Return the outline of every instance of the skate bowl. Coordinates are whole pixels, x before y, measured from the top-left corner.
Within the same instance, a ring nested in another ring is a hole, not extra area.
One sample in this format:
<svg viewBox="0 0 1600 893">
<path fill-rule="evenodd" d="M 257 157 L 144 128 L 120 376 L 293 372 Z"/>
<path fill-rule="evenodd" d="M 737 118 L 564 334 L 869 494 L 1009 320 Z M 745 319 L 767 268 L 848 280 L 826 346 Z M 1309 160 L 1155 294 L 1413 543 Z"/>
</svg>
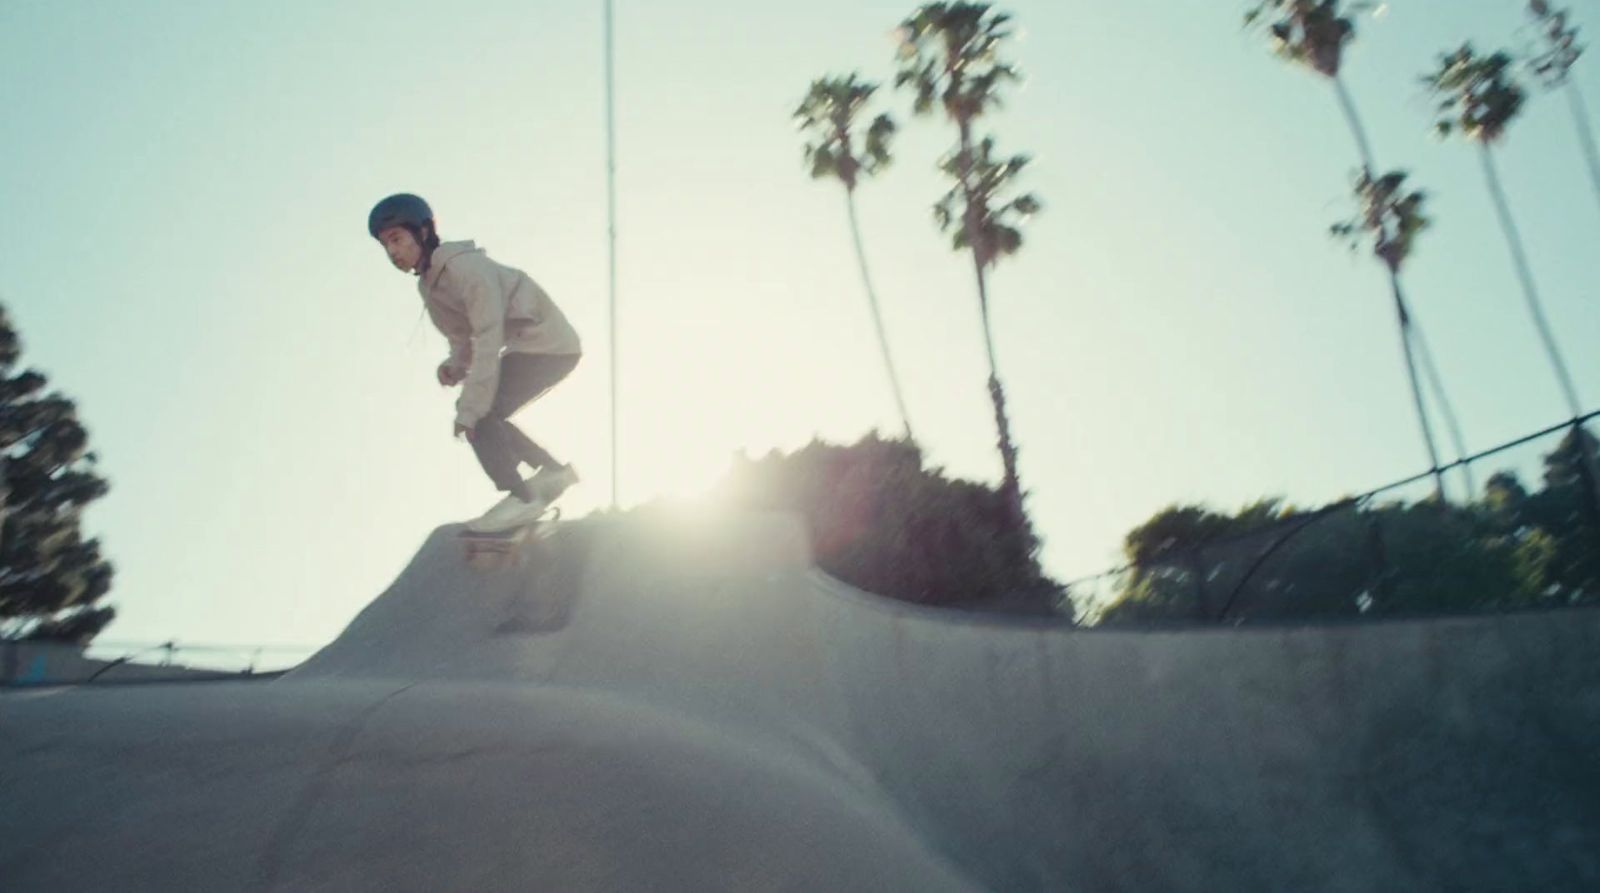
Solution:
<svg viewBox="0 0 1600 893">
<path fill-rule="evenodd" d="M 1586 610 L 1376 623 L 1113 632 L 931 610 L 862 594 L 815 569 L 802 523 L 785 515 L 745 514 L 706 520 L 637 516 L 574 521 L 499 570 L 467 567 L 452 525 L 435 530 L 393 584 L 312 659 L 274 681 L 33 690 L 0 695 L 0 865 L 4 890 L 1039 890 L 1591 890 L 1600 888 L 1600 612 Z"/>
</svg>

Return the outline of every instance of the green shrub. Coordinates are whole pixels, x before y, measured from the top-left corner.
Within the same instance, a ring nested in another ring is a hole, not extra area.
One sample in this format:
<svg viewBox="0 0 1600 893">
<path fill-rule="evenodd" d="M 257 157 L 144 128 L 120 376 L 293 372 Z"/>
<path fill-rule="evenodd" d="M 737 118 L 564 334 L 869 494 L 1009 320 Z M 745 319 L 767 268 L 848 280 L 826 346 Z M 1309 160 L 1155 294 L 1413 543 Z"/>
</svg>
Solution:
<svg viewBox="0 0 1600 893">
<path fill-rule="evenodd" d="M 1008 530 L 1006 506 L 997 488 L 947 477 L 938 469 L 924 468 L 922 451 L 911 441 L 879 438 L 875 433 L 848 447 L 816 441 L 790 454 L 773 453 L 756 460 L 740 457 L 720 487 L 720 499 L 733 508 L 794 511 L 806 520 L 817 564 L 831 575 L 858 588 L 902 601 L 945 606 L 1002 603 L 1006 610 L 1053 613 L 1062 588 L 1044 574 L 1037 560 L 1039 541 L 1030 528 Z"/>
</svg>

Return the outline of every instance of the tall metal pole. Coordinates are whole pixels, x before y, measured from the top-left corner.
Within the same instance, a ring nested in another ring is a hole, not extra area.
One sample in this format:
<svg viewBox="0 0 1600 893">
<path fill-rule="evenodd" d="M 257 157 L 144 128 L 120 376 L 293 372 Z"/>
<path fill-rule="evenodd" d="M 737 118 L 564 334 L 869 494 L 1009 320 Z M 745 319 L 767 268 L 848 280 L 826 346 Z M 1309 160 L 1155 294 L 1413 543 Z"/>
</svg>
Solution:
<svg viewBox="0 0 1600 893">
<path fill-rule="evenodd" d="M 618 380 L 616 258 L 615 137 L 614 133 L 613 32 L 613 0 L 604 0 L 605 101 L 607 170 L 609 298 L 610 427 L 611 489 L 611 508 L 616 510 L 619 500 L 618 469 Z"/>
</svg>

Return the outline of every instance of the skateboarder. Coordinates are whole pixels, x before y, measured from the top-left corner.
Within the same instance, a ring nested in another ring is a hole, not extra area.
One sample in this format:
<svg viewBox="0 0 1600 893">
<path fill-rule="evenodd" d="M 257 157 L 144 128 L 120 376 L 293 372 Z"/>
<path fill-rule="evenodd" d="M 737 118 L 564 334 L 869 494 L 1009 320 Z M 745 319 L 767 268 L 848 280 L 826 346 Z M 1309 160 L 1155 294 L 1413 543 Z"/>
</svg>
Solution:
<svg viewBox="0 0 1600 893">
<path fill-rule="evenodd" d="M 450 356 L 438 366 L 437 377 L 442 386 L 462 386 L 454 426 L 454 437 L 466 436 L 487 476 L 506 497 L 466 526 L 475 533 L 499 533 L 533 522 L 559 494 L 578 480 L 574 468 L 559 462 L 507 419 L 567 376 L 578 364 L 582 351 L 579 335 L 544 290 L 523 271 L 495 262 L 472 241 L 440 242 L 432 210 L 422 198 L 409 194 L 395 194 L 379 201 L 369 214 L 369 234 L 381 243 L 395 267 L 418 276 L 418 289 L 431 320 L 449 342 Z M 524 462 L 535 471 L 525 480 L 518 472 Z"/>
</svg>

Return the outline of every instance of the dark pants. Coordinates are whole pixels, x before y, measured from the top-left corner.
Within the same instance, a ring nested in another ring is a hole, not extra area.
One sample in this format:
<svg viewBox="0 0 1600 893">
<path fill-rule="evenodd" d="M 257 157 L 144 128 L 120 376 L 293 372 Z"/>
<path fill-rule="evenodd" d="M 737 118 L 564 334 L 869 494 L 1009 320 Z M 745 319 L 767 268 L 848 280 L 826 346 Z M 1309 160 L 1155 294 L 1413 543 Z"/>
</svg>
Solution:
<svg viewBox="0 0 1600 893">
<path fill-rule="evenodd" d="M 471 443 L 481 465 L 498 490 L 515 493 L 526 500 L 528 495 L 518 471 L 519 465 L 524 462 L 535 469 L 548 465 L 560 465 L 551 455 L 508 421 L 509 417 L 525 405 L 537 399 L 572 372 L 579 360 L 579 355 L 559 355 L 508 353 L 502 356 L 497 391 L 488 413 L 474 427 Z"/>
</svg>

